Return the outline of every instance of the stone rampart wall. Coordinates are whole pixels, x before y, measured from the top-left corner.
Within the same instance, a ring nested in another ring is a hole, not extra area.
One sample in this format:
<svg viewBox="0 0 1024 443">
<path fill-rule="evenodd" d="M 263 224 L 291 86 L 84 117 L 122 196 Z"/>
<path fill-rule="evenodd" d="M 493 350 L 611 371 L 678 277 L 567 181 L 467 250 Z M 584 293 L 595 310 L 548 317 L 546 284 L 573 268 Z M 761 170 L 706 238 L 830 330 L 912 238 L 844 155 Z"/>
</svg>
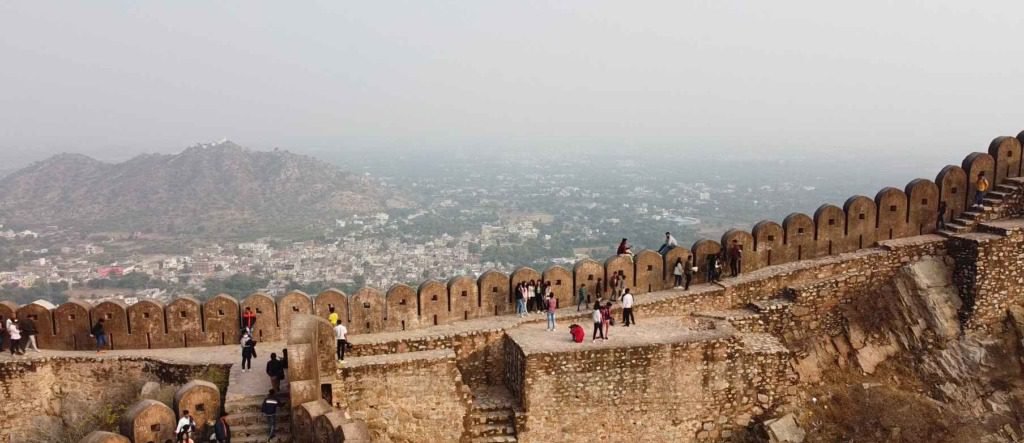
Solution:
<svg viewBox="0 0 1024 443">
<path fill-rule="evenodd" d="M 166 306 L 150 301 L 130 307 L 112 301 L 95 306 L 73 300 L 50 312 L 38 305 L 15 306 L 0 303 L 0 315 L 36 318 L 40 346 L 55 349 L 90 349 L 89 326 L 104 317 L 112 348 L 123 349 L 221 345 L 238 341 L 240 307 L 250 306 L 258 313 L 257 334 L 262 341 L 281 340 L 294 314 L 312 313 L 325 318 L 333 305 L 352 334 L 407 330 L 514 312 L 513 288 L 518 282 L 543 279 L 552 282 L 560 306 L 572 305 L 576 289 L 585 284 L 592 303 L 599 280 L 607 292 L 607 278 L 614 273 L 623 273 L 633 293 L 642 294 L 671 286 L 674 261 L 693 257 L 699 269 L 694 281 L 705 281 L 706 258 L 734 244 L 743 250 L 742 272 L 746 273 L 771 266 L 836 255 L 871 247 L 878 241 L 915 236 L 935 231 L 939 201 L 947 202 L 947 220 L 970 208 L 977 176 L 983 172 L 996 184 L 1022 175 L 1021 148 L 1024 132 L 1016 137 L 999 137 L 990 142 L 987 152 L 975 152 L 966 157 L 960 165 L 950 165 L 942 169 L 934 180 L 914 179 L 901 189 L 886 187 L 873 198 L 858 195 L 847 200 L 842 208 L 824 204 L 812 216 L 796 213 L 787 216 L 781 224 L 765 220 L 754 225 L 750 232 L 734 229 L 725 233 L 719 241 L 700 239 L 689 248 L 677 247 L 663 257 L 652 251 L 638 251 L 634 260 L 614 256 L 602 262 L 582 260 L 570 271 L 556 265 L 542 272 L 527 268 L 518 269 L 510 275 L 490 270 L 475 281 L 462 275 L 445 282 L 426 282 L 415 289 L 401 284 L 386 291 L 367 287 L 350 296 L 332 288 L 314 298 L 297 291 L 276 299 L 263 294 L 253 294 L 239 302 L 228 296 L 218 296 L 203 304 L 185 296 Z M 744 293 L 765 291 L 767 282 L 754 282 L 749 289 L 738 283 L 726 289 L 726 302 L 717 297 L 708 304 L 726 305 L 743 300 Z M 1016 216 L 1024 212 L 1024 196 L 1019 194 L 981 218 Z"/>
</svg>

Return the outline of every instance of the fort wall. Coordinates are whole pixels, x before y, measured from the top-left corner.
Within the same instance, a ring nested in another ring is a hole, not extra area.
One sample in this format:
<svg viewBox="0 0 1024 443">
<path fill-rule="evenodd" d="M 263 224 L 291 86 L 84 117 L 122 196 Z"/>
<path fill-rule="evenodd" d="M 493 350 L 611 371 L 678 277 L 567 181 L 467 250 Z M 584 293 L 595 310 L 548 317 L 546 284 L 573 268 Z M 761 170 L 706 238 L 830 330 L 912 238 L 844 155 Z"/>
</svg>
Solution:
<svg viewBox="0 0 1024 443">
<path fill-rule="evenodd" d="M 50 312 L 38 305 L 14 306 L 9 303 L 0 305 L 0 316 L 16 312 L 18 316 L 35 318 L 39 330 L 38 341 L 41 347 L 53 349 L 89 349 L 94 346 L 88 330 L 95 321 L 104 317 L 111 349 L 126 349 L 207 346 L 231 343 L 238 341 L 240 310 L 248 306 L 257 313 L 256 336 L 263 341 L 281 340 L 293 315 L 309 313 L 325 317 L 329 307 L 334 307 L 352 335 L 414 329 L 514 312 L 513 288 L 519 282 L 544 279 L 551 282 L 560 307 L 573 305 L 579 285 L 586 285 L 590 301 L 607 294 L 610 275 L 622 273 L 634 294 L 655 292 L 671 286 L 674 262 L 692 257 L 698 269 L 693 283 L 705 282 L 707 257 L 735 244 L 742 250 L 741 272 L 750 273 L 759 269 L 871 248 L 878 242 L 935 232 L 939 202 L 945 202 L 947 221 L 969 209 L 978 175 L 983 172 L 996 184 L 1022 175 L 1022 133 L 1016 137 L 997 137 L 984 152 L 971 153 L 958 165 L 946 165 L 933 180 L 915 178 L 902 188 L 885 187 L 872 198 L 858 195 L 847 200 L 842 207 L 826 204 L 818 208 L 813 217 L 798 213 L 788 215 L 781 224 L 766 220 L 755 224 L 750 231 L 732 229 L 718 240 L 700 239 L 689 248 L 677 247 L 663 257 L 654 251 L 642 251 L 633 258 L 613 256 L 602 262 L 588 259 L 580 261 L 570 269 L 554 266 L 540 271 L 521 267 L 509 276 L 492 270 L 475 279 L 461 275 L 444 282 L 425 281 L 413 294 L 411 288 L 399 285 L 387 291 L 365 287 L 350 296 L 333 289 L 312 297 L 295 291 L 276 299 L 263 294 L 252 294 L 240 302 L 228 296 L 217 296 L 203 303 L 187 297 L 177 299 L 165 306 L 150 302 L 130 307 L 112 301 L 93 306 L 73 299 Z M 1024 208 L 1024 195 L 992 190 L 1012 201 L 977 216 L 989 220 L 1019 215 Z M 603 294 L 596 294 L 600 282 Z"/>
</svg>

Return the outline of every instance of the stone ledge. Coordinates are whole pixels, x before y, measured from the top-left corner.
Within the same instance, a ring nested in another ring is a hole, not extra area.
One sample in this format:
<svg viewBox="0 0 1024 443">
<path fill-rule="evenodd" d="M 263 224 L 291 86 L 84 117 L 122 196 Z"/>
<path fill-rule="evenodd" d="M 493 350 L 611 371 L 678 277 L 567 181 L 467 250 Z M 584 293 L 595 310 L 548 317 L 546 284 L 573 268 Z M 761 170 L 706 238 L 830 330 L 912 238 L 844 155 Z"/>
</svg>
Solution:
<svg viewBox="0 0 1024 443">
<path fill-rule="evenodd" d="M 568 332 L 568 324 L 559 324 L 557 331 L 547 331 L 539 325 L 534 328 L 520 328 L 506 332 L 508 337 L 527 357 L 540 355 L 573 352 L 606 351 L 612 349 L 636 348 L 695 343 L 713 341 L 725 341 L 735 336 L 735 330 L 723 323 L 717 329 L 703 330 L 691 329 L 691 325 L 686 320 L 670 317 L 656 317 L 652 318 L 640 318 L 641 323 L 628 327 L 619 325 L 611 327 L 609 333 L 611 339 L 593 342 L 585 339 L 583 343 L 575 343 Z M 581 325 L 587 333 L 588 339 L 592 331 L 592 321 Z"/>
</svg>

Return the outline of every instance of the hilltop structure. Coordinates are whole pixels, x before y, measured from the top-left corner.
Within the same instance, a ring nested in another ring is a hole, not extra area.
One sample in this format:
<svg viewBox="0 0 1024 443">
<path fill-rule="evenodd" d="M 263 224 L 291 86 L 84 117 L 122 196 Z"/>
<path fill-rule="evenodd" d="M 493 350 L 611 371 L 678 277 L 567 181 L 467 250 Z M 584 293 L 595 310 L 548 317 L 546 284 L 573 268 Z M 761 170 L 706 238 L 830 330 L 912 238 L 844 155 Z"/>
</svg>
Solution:
<svg viewBox="0 0 1024 443">
<path fill-rule="evenodd" d="M 250 307 L 258 316 L 254 332 L 261 342 L 287 340 L 291 441 L 422 441 L 453 442 L 648 441 L 657 442 L 786 440 L 807 431 L 822 439 L 836 437 L 829 426 L 815 426 L 811 416 L 834 424 L 846 419 L 820 405 L 849 406 L 855 393 L 875 388 L 875 374 L 891 377 L 874 392 L 930 411 L 923 420 L 876 427 L 877 440 L 925 441 L 1018 438 L 1020 417 L 1024 412 L 1024 387 L 1019 359 L 1024 351 L 1024 171 L 1021 166 L 1023 132 L 1017 137 L 996 137 L 986 153 L 974 153 L 940 171 L 934 180 L 914 179 L 902 189 L 885 187 L 873 198 L 853 196 L 842 207 L 823 205 L 811 216 L 793 213 L 781 222 L 761 221 L 749 231 L 730 230 L 718 241 L 704 239 L 661 255 L 653 251 L 575 263 L 574 268 L 518 269 L 509 275 L 490 270 L 476 279 L 462 277 L 388 289 L 364 288 L 351 295 L 331 289 L 314 297 L 296 291 L 277 299 L 255 293 L 240 302 L 223 295 L 202 303 L 186 296 L 164 306 L 148 300 L 131 306 L 109 301 L 92 306 L 74 300 L 54 308 L 0 303 L 0 315 L 34 319 L 39 326 L 39 345 L 45 349 L 90 350 L 89 324 L 104 318 L 113 350 L 150 349 L 232 345 L 238 342 L 239 311 Z M 608 342 L 572 344 L 564 328 L 575 321 L 588 326 L 590 312 L 576 313 L 573 290 L 584 284 L 595 298 L 597 282 L 621 272 L 636 295 L 637 327 L 614 329 Z M 703 268 L 706 257 L 733 243 L 743 250 L 742 275 L 709 284 L 699 271 L 691 291 L 672 289 L 671 265 L 690 256 Z M 559 332 L 541 332 L 542 318 L 515 317 L 512 289 L 519 281 L 550 280 L 559 306 Z M 325 317 L 333 306 L 351 332 L 352 358 L 340 367 L 334 360 L 334 339 Z M 130 429 L 166 428 L 168 413 L 137 414 Z M 977 179 L 982 172 L 994 182 L 981 206 L 971 206 Z M 836 374 L 865 381 L 843 393 L 820 393 L 820 387 L 844 382 Z M 6 391 L 28 376 L 23 366 L 7 368 L 1 380 Z M 250 419 L 244 398 L 225 408 L 240 424 Z M 945 413 L 960 412 L 968 425 L 942 430 Z M 17 433 L 26 418 L 5 410 L 0 415 Z M 936 231 L 940 201 L 948 208 L 946 230 Z M 930 425 L 909 440 L 903 428 L 922 423 Z"/>
</svg>

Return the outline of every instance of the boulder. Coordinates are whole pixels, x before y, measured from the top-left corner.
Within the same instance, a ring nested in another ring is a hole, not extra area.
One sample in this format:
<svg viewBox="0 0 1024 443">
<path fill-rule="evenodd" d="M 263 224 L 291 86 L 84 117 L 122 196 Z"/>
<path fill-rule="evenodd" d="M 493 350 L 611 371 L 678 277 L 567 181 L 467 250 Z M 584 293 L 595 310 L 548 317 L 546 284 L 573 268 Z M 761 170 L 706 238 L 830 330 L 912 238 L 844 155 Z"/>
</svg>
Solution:
<svg viewBox="0 0 1024 443">
<path fill-rule="evenodd" d="M 765 421 L 764 425 L 766 429 L 771 443 L 802 443 L 806 437 L 806 433 L 797 423 L 794 415 L 791 413 L 779 418 Z"/>
</svg>

